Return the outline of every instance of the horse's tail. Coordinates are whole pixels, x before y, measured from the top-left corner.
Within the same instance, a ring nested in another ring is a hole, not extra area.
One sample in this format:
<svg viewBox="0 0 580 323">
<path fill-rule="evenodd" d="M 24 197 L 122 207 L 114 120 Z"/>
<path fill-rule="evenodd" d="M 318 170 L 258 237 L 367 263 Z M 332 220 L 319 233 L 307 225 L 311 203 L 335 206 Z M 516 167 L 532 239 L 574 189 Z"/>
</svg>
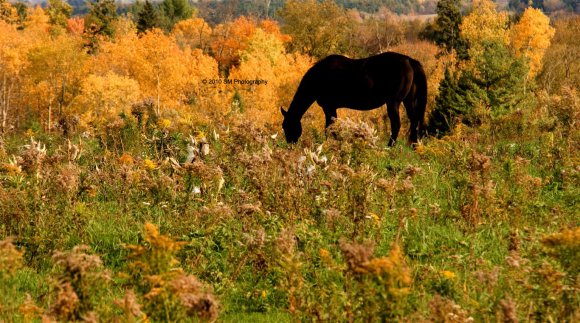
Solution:
<svg viewBox="0 0 580 323">
<path fill-rule="evenodd" d="M 420 137 L 425 131 L 425 115 L 427 103 L 427 96 L 428 92 L 427 85 L 427 80 L 425 72 L 420 62 L 415 60 L 411 60 L 414 73 L 413 81 L 415 85 L 416 89 L 415 115 L 418 120 L 418 128 Z"/>
</svg>

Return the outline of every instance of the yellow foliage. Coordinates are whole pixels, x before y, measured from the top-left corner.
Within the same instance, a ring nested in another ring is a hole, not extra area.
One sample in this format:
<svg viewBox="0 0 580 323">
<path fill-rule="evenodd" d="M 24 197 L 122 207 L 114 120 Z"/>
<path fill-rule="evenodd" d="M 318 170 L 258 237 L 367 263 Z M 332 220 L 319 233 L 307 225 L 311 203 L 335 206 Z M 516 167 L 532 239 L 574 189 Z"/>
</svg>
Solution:
<svg viewBox="0 0 580 323">
<path fill-rule="evenodd" d="M 27 13 L 27 18 L 24 24 L 26 30 L 32 33 L 39 34 L 46 34 L 48 37 L 48 32 L 50 28 L 49 17 L 43 9 L 39 6 L 35 6 L 34 8 L 30 7 Z"/>
<path fill-rule="evenodd" d="M 0 1 L 0 23 L 5 23 L 12 24 L 18 21 L 18 16 L 16 8 L 6 1 Z"/>
<path fill-rule="evenodd" d="M 279 107 L 289 103 L 303 75 L 312 63 L 311 59 L 305 56 L 297 54 L 286 54 L 282 41 L 273 34 L 268 34 L 259 28 L 251 38 L 245 51 L 241 52 L 241 62 L 239 67 L 232 69 L 230 79 L 249 80 L 254 80 L 258 79 L 267 81 L 267 84 L 234 84 L 234 89 L 242 96 L 245 113 L 254 120 L 259 120 L 262 124 L 279 122 L 281 118 Z"/>
<path fill-rule="evenodd" d="M 508 22 L 508 14 L 504 12 L 497 13 L 494 1 L 488 0 L 474 0 L 472 6 L 472 11 L 464 18 L 460 28 L 462 36 L 468 41 L 470 46 L 469 53 L 471 57 L 477 57 L 481 52 L 481 44 L 486 41 L 496 41 L 505 45 L 509 45 Z"/>
<path fill-rule="evenodd" d="M 524 12 L 519 22 L 511 28 L 511 42 L 517 57 L 523 56 L 529 59 L 529 71 L 528 76 L 533 77 L 539 72 L 542 67 L 542 61 L 545 53 L 548 48 L 556 30 L 550 26 L 549 18 L 543 14 L 541 10 L 530 7 L 528 7 Z"/>
<path fill-rule="evenodd" d="M 83 80 L 81 88 L 81 95 L 75 105 L 79 113 L 84 114 L 84 121 L 89 122 L 96 118 L 110 118 L 115 117 L 122 112 L 128 113 L 132 105 L 138 101 L 140 97 L 140 91 L 139 84 L 135 80 L 128 77 L 118 75 L 113 72 L 108 72 L 106 75 L 102 76 L 92 74 L 88 76 Z"/>
</svg>

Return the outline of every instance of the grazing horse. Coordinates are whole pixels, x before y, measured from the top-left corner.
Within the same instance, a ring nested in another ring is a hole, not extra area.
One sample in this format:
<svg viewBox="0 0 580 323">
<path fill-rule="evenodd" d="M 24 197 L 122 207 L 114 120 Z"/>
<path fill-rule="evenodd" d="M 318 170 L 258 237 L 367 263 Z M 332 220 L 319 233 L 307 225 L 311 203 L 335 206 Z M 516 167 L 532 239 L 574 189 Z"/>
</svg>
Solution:
<svg viewBox="0 0 580 323">
<path fill-rule="evenodd" d="M 296 143 L 302 133 L 301 119 L 310 106 L 316 101 L 323 109 L 326 119 L 326 127 L 332 124 L 337 115 L 337 108 L 347 108 L 366 111 L 378 108 L 386 103 L 388 115 L 391 123 L 391 135 L 388 146 L 393 146 L 397 138 L 400 128 L 399 105 L 403 102 L 411 125 L 409 141 L 413 144 L 417 143 L 418 132 L 423 130 L 427 96 L 427 84 L 425 72 L 419 62 L 407 56 L 392 52 L 387 52 L 377 55 L 362 59 L 352 59 L 339 55 L 331 55 L 321 60 L 315 64 L 307 71 L 302 80 L 288 110 L 281 109 L 284 119 L 282 126 L 288 143 Z"/>
</svg>

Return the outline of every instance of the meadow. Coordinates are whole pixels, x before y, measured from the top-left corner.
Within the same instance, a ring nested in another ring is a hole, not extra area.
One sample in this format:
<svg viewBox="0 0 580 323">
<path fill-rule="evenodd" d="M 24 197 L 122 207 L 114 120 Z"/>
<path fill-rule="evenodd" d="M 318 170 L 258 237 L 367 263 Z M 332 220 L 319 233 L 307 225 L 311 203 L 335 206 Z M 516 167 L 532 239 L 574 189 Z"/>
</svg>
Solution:
<svg viewBox="0 0 580 323">
<path fill-rule="evenodd" d="M 116 16 L 112 1 L 96 0 L 86 17 L 71 17 L 64 1 L 51 0 L 48 9 L 19 7 L 0 1 L 0 322 L 61 321 L 114 322 L 285 322 L 308 321 L 349 322 L 580 322 L 579 132 L 580 106 L 580 63 L 577 37 L 580 21 L 576 15 L 551 18 L 529 7 L 517 18 L 498 11 L 491 0 L 476 1 L 463 18 L 458 0 L 440 1 L 436 22 L 407 21 L 385 10 L 371 17 L 348 11 L 331 1 L 289 1 L 279 12 L 280 21 L 242 17 L 211 26 L 198 16 L 169 20 L 157 27 L 151 3 L 139 10 L 139 18 Z M 314 104 L 302 119 L 304 132 L 297 145 L 285 142 L 280 106 L 288 106 L 304 72 L 318 59 L 332 52 L 362 57 L 386 50 L 408 54 L 423 63 L 428 79 L 428 132 L 414 148 L 406 142 L 408 119 L 402 114 L 403 129 L 395 146 L 387 149 L 388 127 L 383 121 L 384 109 L 363 113 L 339 110 L 337 122 L 325 131 L 322 110 Z M 223 80 L 264 80 L 263 84 L 237 82 Z"/>
<path fill-rule="evenodd" d="M 101 133 L 73 135 L 69 139 L 57 134 L 33 133 L 3 137 L 0 159 L 2 166 L 0 198 L 1 224 L 2 240 L 0 315 L 9 322 L 42 318 L 96 321 L 179 321 L 190 318 L 230 321 L 259 320 L 383 320 L 456 322 L 473 321 L 574 321 L 578 316 L 578 177 L 578 133 L 572 126 L 561 128 L 561 118 L 578 117 L 577 94 L 557 102 L 568 108 L 562 112 L 546 101 L 539 114 L 516 113 L 477 130 L 460 125 L 449 137 L 425 139 L 415 151 L 403 142 L 386 150 L 386 135 L 370 122 L 342 119 L 326 133 L 311 124 L 300 144 L 288 147 L 278 129 L 258 129 L 241 114 L 185 133 L 155 119 L 154 112 L 139 119 L 130 114 Z"/>
</svg>

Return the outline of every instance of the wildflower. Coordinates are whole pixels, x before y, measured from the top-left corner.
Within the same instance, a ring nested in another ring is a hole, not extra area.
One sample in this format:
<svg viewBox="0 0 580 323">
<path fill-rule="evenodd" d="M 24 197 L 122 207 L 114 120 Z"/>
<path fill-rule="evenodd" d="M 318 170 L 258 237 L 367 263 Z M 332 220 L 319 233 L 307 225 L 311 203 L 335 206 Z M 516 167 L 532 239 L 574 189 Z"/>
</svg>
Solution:
<svg viewBox="0 0 580 323">
<path fill-rule="evenodd" d="M 441 270 L 441 275 L 445 278 L 451 280 L 456 278 L 456 274 L 454 272 L 446 270 L 442 271 Z"/>
<path fill-rule="evenodd" d="M 372 212 L 369 212 L 368 216 L 366 217 L 369 219 L 370 219 L 374 220 L 375 224 L 379 224 L 380 222 L 380 217 L 376 214 Z"/>
<path fill-rule="evenodd" d="M 125 153 L 118 159 L 121 164 L 126 165 L 131 165 L 134 163 L 134 159 L 133 158 L 130 154 L 126 153 Z"/>
<path fill-rule="evenodd" d="M 35 135 L 35 132 L 31 129 L 30 128 L 25 132 L 25 136 L 31 138 Z"/>
<path fill-rule="evenodd" d="M 330 252 L 327 250 L 323 248 L 322 247 L 319 251 L 319 256 L 320 254 L 321 259 L 326 260 L 330 258 Z"/>
<path fill-rule="evenodd" d="M 153 161 L 149 159 L 145 159 L 143 162 L 143 167 L 148 170 L 150 171 L 155 169 L 157 166 L 157 164 Z"/>
<path fill-rule="evenodd" d="M 159 127 L 163 129 L 168 129 L 171 125 L 171 121 L 167 119 L 163 118 L 161 119 L 159 119 L 158 124 Z"/>
<path fill-rule="evenodd" d="M 421 143 L 417 143 L 415 146 L 415 150 L 417 154 L 421 155 L 421 156 L 425 154 L 426 152 L 425 146 Z"/>
<path fill-rule="evenodd" d="M 30 294 L 26 293 L 26 297 L 24 302 L 18 307 L 19 311 L 24 317 L 25 321 L 27 321 L 31 322 L 42 314 L 42 308 L 38 307 L 32 298 Z"/>
</svg>

